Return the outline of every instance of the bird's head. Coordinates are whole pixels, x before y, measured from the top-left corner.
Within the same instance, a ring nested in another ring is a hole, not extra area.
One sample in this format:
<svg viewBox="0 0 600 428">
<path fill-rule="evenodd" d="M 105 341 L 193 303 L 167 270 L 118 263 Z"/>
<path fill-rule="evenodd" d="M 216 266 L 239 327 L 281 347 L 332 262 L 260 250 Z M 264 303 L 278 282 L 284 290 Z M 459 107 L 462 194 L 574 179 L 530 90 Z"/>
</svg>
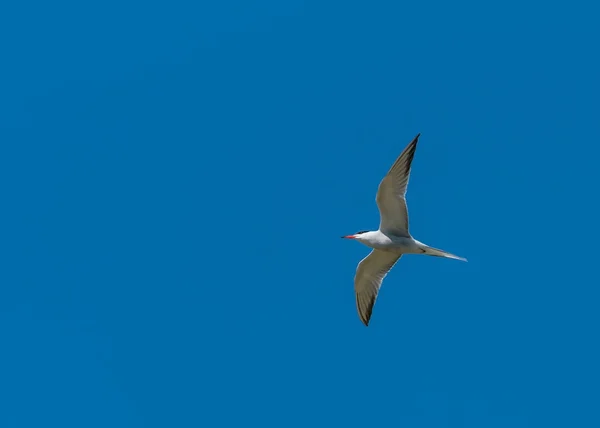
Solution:
<svg viewBox="0 0 600 428">
<path fill-rule="evenodd" d="M 355 239 L 360 240 L 362 234 L 363 235 L 369 233 L 369 231 L 363 230 L 351 235 L 342 236 L 342 238 L 347 239 Z"/>
</svg>

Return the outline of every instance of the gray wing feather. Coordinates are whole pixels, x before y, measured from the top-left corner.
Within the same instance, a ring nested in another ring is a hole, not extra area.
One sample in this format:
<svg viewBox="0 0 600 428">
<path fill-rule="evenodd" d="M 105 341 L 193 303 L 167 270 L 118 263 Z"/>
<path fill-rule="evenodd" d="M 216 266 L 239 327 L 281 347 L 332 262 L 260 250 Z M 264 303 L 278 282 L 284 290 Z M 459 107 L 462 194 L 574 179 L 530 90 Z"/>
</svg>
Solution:
<svg viewBox="0 0 600 428">
<path fill-rule="evenodd" d="M 408 213 L 406 203 L 406 193 L 409 180 L 411 167 L 420 134 L 417 135 L 402 152 L 379 185 L 376 200 L 380 213 L 380 230 L 390 232 L 398 235 L 409 236 L 408 232 L 409 226 Z"/>
<path fill-rule="evenodd" d="M 387 274 L 400 258 L 401 254 L 375 249 L 371 253 L 360 262 L 357 268 L 354 281 L 355 285 L 356 303 L 359 317 L 364 324 L 368 327 L 369 322 L 375 302 L 383 280 Z"/>
</svg>

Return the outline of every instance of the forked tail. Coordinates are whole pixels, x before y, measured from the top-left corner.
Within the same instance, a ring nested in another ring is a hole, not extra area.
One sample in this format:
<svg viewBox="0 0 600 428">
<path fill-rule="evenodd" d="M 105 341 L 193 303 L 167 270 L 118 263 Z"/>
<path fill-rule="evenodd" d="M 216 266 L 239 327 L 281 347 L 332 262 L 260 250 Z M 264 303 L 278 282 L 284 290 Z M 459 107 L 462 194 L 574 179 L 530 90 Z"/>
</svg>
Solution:
<svg viewBox="0 0 600 428">
<path fill-rule="evenodd" d="M 431 247 L 427 246 L 423 246 L 424 254 L 439 257 L 454 259 L 463 261 L 467 262 L 467 259 L 453 254 L 448 252 Z"/>
</svg>

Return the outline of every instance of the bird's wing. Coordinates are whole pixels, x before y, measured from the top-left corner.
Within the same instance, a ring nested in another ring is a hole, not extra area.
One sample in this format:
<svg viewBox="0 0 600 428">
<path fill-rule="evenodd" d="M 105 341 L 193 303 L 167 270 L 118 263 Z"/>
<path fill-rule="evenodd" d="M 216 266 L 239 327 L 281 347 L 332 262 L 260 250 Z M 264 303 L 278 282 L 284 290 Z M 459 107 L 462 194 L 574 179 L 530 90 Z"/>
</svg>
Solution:
<svg viewBox="0 0 600 428">
<path fill-rule="evenodd" d="M 409 224 L 407 207 L 405 198 L 410 175 L 411 165 L 416 149 L 420 134 L 418 134 L 404 150 L 397 159 L 381 182 L 378 189 L 376 200 L 380 213 L 380 230 L 402 236 L 409 236 L 408 232 Z"/>
<path fill-rule="evenodd" d="M 362 322 L 368 327 L 369 322 L 376 299 L 383 280 L 387 274 L 401 256 L 401 254 L 375 249 L 358 264 L 354 280 L 356 297 L 356 303 L 359 316 Z"/>
</svg>

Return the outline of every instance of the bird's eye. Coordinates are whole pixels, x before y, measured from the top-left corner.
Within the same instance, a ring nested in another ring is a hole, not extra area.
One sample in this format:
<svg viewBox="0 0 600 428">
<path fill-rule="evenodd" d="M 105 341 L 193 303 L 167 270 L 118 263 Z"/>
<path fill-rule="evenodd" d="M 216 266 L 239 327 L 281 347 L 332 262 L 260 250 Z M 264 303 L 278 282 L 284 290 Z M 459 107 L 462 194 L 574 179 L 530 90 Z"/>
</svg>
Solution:
<svg viewBox="0 0 600 428">
<path fill-rule="evenodd" d="M 356 235 L 361 234 L 368 232 L 367 230 L 364 230 L 357 232 Z"/>
</svg>

